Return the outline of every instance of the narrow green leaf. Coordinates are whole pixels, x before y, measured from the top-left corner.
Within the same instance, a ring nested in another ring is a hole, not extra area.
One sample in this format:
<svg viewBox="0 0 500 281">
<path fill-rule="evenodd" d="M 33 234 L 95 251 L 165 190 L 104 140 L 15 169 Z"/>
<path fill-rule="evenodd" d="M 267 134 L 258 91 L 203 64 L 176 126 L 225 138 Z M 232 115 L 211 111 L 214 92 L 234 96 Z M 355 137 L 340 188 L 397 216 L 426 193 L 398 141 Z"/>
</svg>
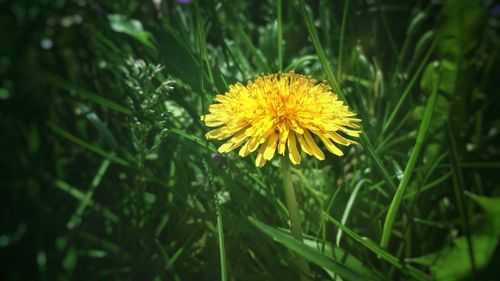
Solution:
<svg viewBox="0 0 500 281">
<path fill-rule="evenodd" d="M 110 160 L 120 165 L 125 166 L 129 166 L 128 162 L 116 156 L 112 153 L 107 152 L 103 149 L 85 141 L 77 137 L 63 129 L 51 122 L 47 122 L 47 126 L 56 133 L 74 143 L 85 148 Z"/>
<path fill-rule="evenodd" d="M 346 23 L 348 11 L 350 0 L 346 0 L 348 1 L 344 1 L 344 7 L 343 11 L 342 20 L 340 31 L 340 36 L 338 54 L 338 61 L 337 76 L 339 79 L 340 83 L 342 83 L 342 76 L 343 78 L 342 71 L 342 64 L 344 44 L 345 33 Z"/>
<path fill-rule="evenodd" d="M 378 280 L 373 276 L 368 276 L 354 270 L 346 265 L 332 259 L 322 254 L 318 251 L 298 241 L 292 237 L 276 229 L 261 222 L 255 218 L 249 217 L 250 222 L 263 232 L 278 242 L 310 261 L 341 276 L 341 277 L 351 281 L 362 280 Z"/>
<path fill-rule="evenodd" d="M 424 141 L 431 121 L 439 87 L 439 81 L 434 86 L 434 88 L 427 102 L 424 115 L 419 128 L 415 145 L 412 150 L 407 164 L 404 171 L 403 177 L 397 189 L 388 211 L 387 215 L 384 222 L 383 230 L 380 244 L 383 248 L 387 248 L 391 235 L 394 222 L 407 187 L 414 170 L 414 168 Z"/>
<path fill-rule="evenodd" d="M 55 186 L 71 195 L 71 196 L 80 201 L 82 201 L 86 200 L 86 194 L 82 192 L 78 189 L 61 180 L 56 180 L 54 183 Z M 88 203 L 88 205 L 96 211 L 100 213 L 106 218 L 113 222 L 117 222 L 121 219 L 118 216 L 108 209 L 96 203 L 92 200 L 90 199 Z"/>
<path fill-rule="evenodd" d="M 299 0 L 299 2 L 301 7 L 305 22 L 309 35 L 319 59 L 327 77 L 327 79 L 330 83 L 335 93 L 337 93 L 342 100 L 346 101 L 345 97 L 339 85 L 337 80 L 334 75 L 330 64 L 328 60 L 325 52 L 322 46 L 317 32 L 312 19 L 311 12 L 309 7 L 305 5 L 304 0 Z"/>
<path fill-rule="evenodd" d="M 349 198 L 343 213 L 341 221 L 343 225 L 345 225 L 355 201 L 359 190 L 362 185 L 369 181 L 366 179 L 362 179 L 357 183 L 352 192 Z M 336 240 L 336 245 L 338 246 L 340 245 L 340 241 L 342 234 L 342 229 L 339 228 L 337 233 Z"/>
<path fill-rule="evenodd" d="M 225 245 L 223 227 L 222 216 L 220 210 L 219 203 L 215 203 L 217 204 L 216 208 L 217 224 L 218 242 L 219 246 L 220 261 L 221 279 L 223 281 L 227 281 L 227 261 L 225 253 Z"/>
<path fill-rule="evenodd" d="M 93 195 L 95 191 L 99 185 L 110 164 L 110 159 L 104 159 L 92 181 L 88 191 L 82 199 L 77 209 L 68 222 L 66 226 L 70 229 L 72 229 L 79 225 L 86 208 L 90 204 Z"/>
<path fill-rule="evenodd" d="M 328 220 L 341 229 L 350 237 L 363 245 L 368 249 L 377 255 L 397 268 L 405 272 L 419 280 L 431 280 L 425 273 L 410 265 L 401 264 L 398 259 L 398 258 L 394 256 L 387 252 L 376 243 L 368 238 L 359 236 L 359 235 L 342 224 L 327 214 L 323 212 L 323 214 Z"/>
</svg>

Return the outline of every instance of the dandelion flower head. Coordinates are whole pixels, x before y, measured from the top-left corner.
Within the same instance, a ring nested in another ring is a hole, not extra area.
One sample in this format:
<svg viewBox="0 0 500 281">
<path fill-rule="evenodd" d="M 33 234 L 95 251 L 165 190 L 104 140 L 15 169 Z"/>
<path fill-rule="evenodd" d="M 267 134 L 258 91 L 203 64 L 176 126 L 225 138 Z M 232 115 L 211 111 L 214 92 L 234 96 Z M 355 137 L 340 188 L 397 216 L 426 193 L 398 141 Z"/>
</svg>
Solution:
<svg viewBox="0 0 500 281">
<path fill-rule="evenodd" d="M 217 95 L 215 99 L 218 103 L 210 105 L 208 114 L 201 117 L 207 127 L 217 127 L 206 134 L 206 139 L 228 140 L 217 150 L 221 153 L 227 153 L 239 147 L 239 156 L 245 157 L 258 149 L 255 165 L 261 168 L 265 163 L 273 158 L 276 153 L 284 155 L 287 150 L 289 158 L 293 164 L 299 164 L 301 160 L 299 145 L 303 152 L 324 161 L 325 156 L 314 139 L 313 134 L 323 143 L 327 150 L 340 157 L 344 154 L 335 144 L 346 146 L 356 143 L 346 137 L 359 137 L 359 127 L 356 123 L 361 121 L 337 96 L 328 85 L 319 82 L 309 77 L 291 72 L 273 74 L 260 76 L 244 85 L 239 83 L 230 86 L 228 91 L 222 95 Z"/>
</svg>

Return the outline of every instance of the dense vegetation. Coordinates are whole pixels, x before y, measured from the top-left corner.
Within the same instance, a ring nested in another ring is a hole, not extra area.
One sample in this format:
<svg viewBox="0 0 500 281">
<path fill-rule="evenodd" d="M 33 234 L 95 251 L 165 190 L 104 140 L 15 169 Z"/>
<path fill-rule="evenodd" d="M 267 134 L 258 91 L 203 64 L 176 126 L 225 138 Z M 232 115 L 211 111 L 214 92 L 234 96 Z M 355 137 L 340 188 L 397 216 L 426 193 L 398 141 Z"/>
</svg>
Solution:
<svg viewBox="0 0 500 281">
<path fill-rule="evenodd" d="M 491 0 L 396 1 L 380 0 L 200 1 L 162 1 L 26 0 L 0 2 L 0 170 L 0 280 L 299 280 L 295 254 L 309 261 L 313 280 L 500 280 L 500 184 L 498 177 L 500 166 L 500 96 L 498 86 L 500 58 L 500 5 Z M 332 85 L 362 120 L 360 144 L 344 149 L 344 158 L 328 154 L 324 162 L 308 157 L 292 169 L 305 239 L 303 245 L 290 237 L 279 158 L 260 169 L 254 166 L 255 154 L 241 159 L 236 152 L 218 155 L 219 142 L 205 141 L 206 129 L 200 119 L 216 95 L 225 92 L 230 84 L 279 71 L 281 62 L 283 70 L 309 75 Z"/>
</svg>

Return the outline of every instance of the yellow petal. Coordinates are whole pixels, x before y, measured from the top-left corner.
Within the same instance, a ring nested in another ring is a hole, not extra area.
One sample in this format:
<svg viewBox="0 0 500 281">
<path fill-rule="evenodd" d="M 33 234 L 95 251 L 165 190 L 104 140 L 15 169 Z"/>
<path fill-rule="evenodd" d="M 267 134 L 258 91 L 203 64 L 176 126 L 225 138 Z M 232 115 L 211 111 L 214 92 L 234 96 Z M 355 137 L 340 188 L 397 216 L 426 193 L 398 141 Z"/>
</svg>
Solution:
<svg viewBox="0 0 500 281">
<path fill-rule="evenodd" d="M 214 130 L 210 131 L 205 135 L 207 139 L 216 139 L 221 140 L 226 139 L 234 134 L 239 129 L 229 129 L 225 126 Z"/>
<path fill-rule="evenodd" d="M 259 138 L 253 137 L 249 139 L 248 147 L 249 153 L 250 153 L 256 150 L 259 144 Z"/>
<path fill-rule="evenodd" d="M 310 155 L 312 155 L 311 151 L 307 145 L 306 141 L 305 140 L 303 135 L 297 134 L 296 136 L 298 140 L 302 150 L 307 154 Z"/>
<path fill-rule="evenodd" d="M 344 127 L 339 127 L 339 130 L 348 135 L 354 137 L 359 137 L 360 132 L 358 131 L 348 129 Z"/>
<path fill-rule="evenodd" d="M 289 157 L 292 163 L 295 164 L 299 164 L 301 161 L 301 157 L 297 148 L 296 139 L 295 133 L 291 131 L 288 137 L 288 145 Z"/>
<path fill-rule="evenodd" d="M 323 153 L 317 145 L 307 129 L 304 132 L 304 136 L 307 145 L 310 149 L 311 154 L 320 160 L 324 160 L 325 158 L 324 154 Z"/>
<path fill-rule="evenodd" d="M 263 146 L 265 146 L 264 155 L 264 159 L 269 160 L 271 160 L 273 157 L 276 149 L 276 145 L 278 140 L 278 136 L 276 133 L 272 133 L 268 138 L 266 144 Z"/>
<path fill-rule="evenodd" d="M 249 155 L 251 153 L 249 149 L 248 150 L 249 141 L 250 143 L 249 139 L 241 148 L 239 151 L 239 156 L 241 157 L 245 157 Z"/>
<path fill-rule="evenodd" d="M 351 141 L 340 135 L 335 132 L 328 132 L 327 135 L 328 137 L 337 143 L 345 146 L 349 146 L 351 144 L 356 142 Z"/>
<path fill-rule="evenodd" d="M 205 115 L 201 116 L 201 120 L 204 122 L 207 127 L 217 127 L 225 124 L 225 122 L 220 120 L 220 119 L 215 116 L 211 114 L 207 115 Z"/>
<path fill-rule="evenodd" d="M 255 163 L 256 167 L 260 168 L 264 166 L 267 161 L 268 160 L 264 159 L 264 152 L 266 148 L 266 147 L 264 144 L 259 150 L 258 154 L 257 155 Z"/>
<path fill-rule="evenodd" d="M 289 130 L 288 129 L 284 129 L 286 130 L 280 131 L 279 135 L 278 152 L 279 154 L 284 155 L 286 142 L 287 139 L 289 134 Z"/>
<path fill-rule="evenodd" d="M 240 132 L 232 138 L 227 142 L 220 146 L 218 150 L 221 153 L 227 153 L 239 147 L 245 141 L 246 137 L 244 133 L 245 132 Z"/>
<path fill-rule="evenodd" d="M 328 150 L 332 153 L 336 155 L 341 156 L 343 155 L 343 152 L 334 145 L 322 132 L 316 132 L 316 134 L 325 145 Z"/>
</svg>

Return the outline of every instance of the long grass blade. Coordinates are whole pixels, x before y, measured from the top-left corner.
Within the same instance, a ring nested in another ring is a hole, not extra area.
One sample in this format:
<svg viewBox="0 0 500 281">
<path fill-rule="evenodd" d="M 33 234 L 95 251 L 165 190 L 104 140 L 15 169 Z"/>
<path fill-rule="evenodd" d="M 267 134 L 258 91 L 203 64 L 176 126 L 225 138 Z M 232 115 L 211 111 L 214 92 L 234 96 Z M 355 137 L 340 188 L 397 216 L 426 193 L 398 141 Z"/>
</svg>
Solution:
<svg viewBox="0 0 500 281">
<path fill-rule="evenodd" d="M 401 264 L 398 258 L 389 253 L 382 248 L 373 241 L 365 237 L 362 237 L 344 225 L 327 214 L 323 213 L 324 216 L 331 222 L 338 227 L 350 237 L 363 245 L 368 249 L 377 255 L 381 258 L 397 268 L 405 271 L 410 275 L 414 277 L 418 280 L 430 280 L 429 276 L 423 272 L 409 265 Z"/>
<path fill-rule="evenodd" d="M 276 229 L 261 222 L 257 218 L 249 217 L 250 222 L 263 232 L 272 238 L 311 262 L 326 269 L 336 273 L 345 279 L 353 281 L 362 280 L 378 280 L 373 276 L 368 276 L 353 270 L 346 265 L 332 259 L 322 254 L 318 251 L 311 247 L 298 241 L 292 237 Z"/>
<path fill-rule="evenodd" d="M 277 3 L 278 33 L 278 52 L 279 68 L 279 72 L 283 71 L 283 42 L 282 20 L 282 0 L 278 0 Z"/>
<path fill-rule="evenodd" d="M 89 150 L 110 160 L 120 165 L 125 166 L 129 166 L 129 163 L 127 161 L 116 156 L 112 153 L 107 152 L 103 149 L 85 141 L 77 137 L 63 129 L 51 122 L 48 122 L 47 125 L 51 130 L 70 141 Z"/>
<path fill-rule="evenodd" d="M 411 152 L 410 157 L 404 171 L 403 177 L 396 191 L 396 193 L 392 201 L 385 219 L 380 245 L 384 248 L 387 248 L 392 231 L 393 225 L 404 195 L 414 170 L 415 165 L 419 155 L 431 121 L 439 87 L 439 82 L 434 85 L 433 90 L 426 104 L 424 115 L 419 128 L 415 145 Z"/>
<path fill-rule="evenodd" d="M 338 52 L 338 60 L 337 77 L 339 82 L 342 83 L 343 77 L 342 72 L 343 54 L 345 35 L 346 23 L 348 11 L 349 3 L 350 5 L 350 0 L 346 0 L 344 4 L 344 7 L 342 17 L 342 21 L 340 31 L 339 47 Z"/>
</svg>

